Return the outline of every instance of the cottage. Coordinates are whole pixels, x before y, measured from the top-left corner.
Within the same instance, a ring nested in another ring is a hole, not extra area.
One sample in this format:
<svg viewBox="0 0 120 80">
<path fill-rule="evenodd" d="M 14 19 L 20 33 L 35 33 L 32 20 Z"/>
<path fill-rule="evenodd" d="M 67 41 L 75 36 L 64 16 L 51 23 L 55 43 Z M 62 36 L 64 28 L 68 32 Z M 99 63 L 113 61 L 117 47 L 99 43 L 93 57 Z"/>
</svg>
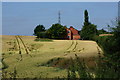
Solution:
<svg viewBox="0 0 120 80">
<path fill-rule="evenodd" d="M 74 29 L 71 25 L 70 28 L 67 28 L 67 39 L 70 40 L 76 40 L 80 39 L 80 35 L 78 34 L 78 30 Z"/>
</svg>

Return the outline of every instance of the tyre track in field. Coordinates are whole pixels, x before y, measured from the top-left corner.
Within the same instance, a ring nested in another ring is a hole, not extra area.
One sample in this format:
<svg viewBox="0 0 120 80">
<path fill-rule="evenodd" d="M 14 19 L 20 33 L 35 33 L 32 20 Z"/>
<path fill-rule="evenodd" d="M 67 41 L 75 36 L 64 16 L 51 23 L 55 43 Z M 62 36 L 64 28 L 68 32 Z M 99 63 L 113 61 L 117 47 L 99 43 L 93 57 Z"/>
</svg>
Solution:
<svg viewBox="0 0 120 80">
<path fill-rule="evenodd" d="M 75 49 L 76 49 L 78 44 L 77 40 L 72 40 L 72 43 L 71 44 L 68 48 L 68 50 L 67 48 L 65 52 L 64 51 L 65 55 L 68 55 L 65 53 L 75 52 L 76 52 Z"/>
<path fill-rule="evenodd" d="M 20 55 L 20 59 L 21 57 L 20 61 L 22 61 L 22 53 L 21 55 L 22 51 L 21 53 L 22 49 L 21 51 L 22 46 L 21 48 L 19 40 L 17 36 L 15 36 L 18 46 L 19 53 Z"/>
<path fill-rule="evenodd" d="M 76 48 L 78 44 L 77 40 L 76 42 L 75 40 L 75 44 L 73 50 L 72 48 L 73 52 Z"/>
<path fill-rule="evenodd" d="M 20 36 L 17 37 L 21 40 L 21 41 L 23 45 L 27 55 L 28 53 L 29 55 L 29 51 L 26 46 L 24 42 Z"/>
<path fill-rule="evenodd" d="M 71 48 L 74 43 L 73 39 L 71 45 L 66 49 L 69 50 Z"/>
<path fill-rule="evenodd" d="M 31 57 L 29 49 L 27 48 L 24 42 L 20 36 L 15 36 L 18 46 L 19 50 L 19 53 L 21 57 L 21 61 L 23 59 L 22 54 L 24 54 L 25 53 L 30 55 Z"/>
</svg>

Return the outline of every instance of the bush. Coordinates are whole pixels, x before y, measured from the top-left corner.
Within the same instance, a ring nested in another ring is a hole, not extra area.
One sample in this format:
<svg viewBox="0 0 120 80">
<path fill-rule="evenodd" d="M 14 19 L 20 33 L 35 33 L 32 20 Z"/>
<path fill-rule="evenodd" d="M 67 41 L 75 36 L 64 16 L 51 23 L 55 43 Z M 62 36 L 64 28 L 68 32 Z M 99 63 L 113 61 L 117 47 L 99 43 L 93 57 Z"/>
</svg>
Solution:
<svg viewBox="0 0 120 80">
<path fill-rule="evenodd" d="M 45 31 L 45 27 L 42 25 L 37 25 L 35 29 L 34 30 L 34 35 L 38 36 L 36 35 L 40 32 L 41 32 Z"/>
<path fill-rule="evenodd" d="M 72 58 L 73 66 L 72 64 L 68 70 L 68 78 L 72 79 L 73 78 L 80 78 L 84 79 L 85 78 L 90 79 L 90 80 L 94 78 L 94 79 L 98 79 L 99 77 L 99 79 L 108 78 L 116 78 L 114 79 L 120 78 L 119 70 L 120 70 L 117 66 L 115 69 L 115 66 L 119 65 L 115 63 L 117 62 L 111 62 L 110 57 L 104 57 L 100 58 L 100 57 L 95 61 L 96 65 L 95 67 L 94 65 L 94 71 L 90 71 L 89 69 L 91 68 L 87 67 L 87 65 L 84 60 L 82 62 L 78 56 L 75 56 L 77 57 L 73 60 Z M 77 76 L 76 72 L 77 74 L 78 72 L 78 77 L 75 76 Z"/>
</svg>

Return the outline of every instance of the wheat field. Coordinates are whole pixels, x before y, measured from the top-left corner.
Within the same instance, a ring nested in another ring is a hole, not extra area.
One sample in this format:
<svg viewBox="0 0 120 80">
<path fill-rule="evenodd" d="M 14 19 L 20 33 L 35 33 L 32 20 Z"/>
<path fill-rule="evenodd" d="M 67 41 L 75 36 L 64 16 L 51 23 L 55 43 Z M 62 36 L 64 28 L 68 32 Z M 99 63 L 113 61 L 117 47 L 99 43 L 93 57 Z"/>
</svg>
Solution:
<svg viewBox="0 0 120 80">
<path fill-rule="evenodd" d="M 13 72 L 14 68 L 16 68 L 17 72 L 17 77 L 20 78 L 27 78 L 25 77 L 33 78 L 37 77 L 44 78 L 53 78 L 58 77 L 63 78 L 67 76 L 67 71 L 66 69 L 62 69 L 57 67 L 49 66 L 39 66 L 44 63 L 45 63 L 51 59 L 56 58 L 70 58 L 70 57 L 74 58 L 76 53 L 79 57 L 85 58 L 94 57 L 98 57 L 98 52 L 100 51 L 102 55 L 103 53 L 101 49 L 97 44 L 97 43 L 93 41 L 73 40 L 56 40 L 45 42 L 37 41 L 33 41 L 35 40 L 35 36 L 24 36 L 6 35 L 2 35 L 4 36 L 0 36 L 2 39 L 2 58 L 4 58 L 4 61 L 8 66 L 9 67 L 3 70 L 9 72 Z M 6 77 L 8 78 L 11 76 L 7 75 Z"/>
</svg>

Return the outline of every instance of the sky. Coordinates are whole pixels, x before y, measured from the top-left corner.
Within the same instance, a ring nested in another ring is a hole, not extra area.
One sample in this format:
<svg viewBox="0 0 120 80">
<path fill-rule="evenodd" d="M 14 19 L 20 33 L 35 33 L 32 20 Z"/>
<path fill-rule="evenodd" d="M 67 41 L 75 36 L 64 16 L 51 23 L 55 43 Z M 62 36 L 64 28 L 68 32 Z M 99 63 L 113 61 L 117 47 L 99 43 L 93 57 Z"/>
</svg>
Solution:
<svg viewBox="0 0 120 80">
<path fill-rule="evenodd" d="M 2 11 L 2 2 L 0 2 L 0 35 L 2 35 L 2 13 L 1 15 Z"/>
<path fill-rule="evenodd" d="M 84 10 L 87 9 L 89 14 L 89 21 L 97 26 L 98 29 L 102 29 L 102 28 L 106 29 L 107 25 L 112 25 L 111 22 L 111 21 L 115 20 L 118 16 L 118 3 L 116 2 L 3 2 L 2 5 L 2 34 L 5 35 L 33 35 L 34 29 L 38 24 L 43 25 L 44 25 L 46 29 L 50 28 L 52 24 L 58 23 L 58 11 L 62 12 L 61 13 L 61 23 L 62 25 L 66 25 L 69 29 L 70 26 L 72 26 L 78 30 L 81 30 L 84 22 Z"/>
</svg>

